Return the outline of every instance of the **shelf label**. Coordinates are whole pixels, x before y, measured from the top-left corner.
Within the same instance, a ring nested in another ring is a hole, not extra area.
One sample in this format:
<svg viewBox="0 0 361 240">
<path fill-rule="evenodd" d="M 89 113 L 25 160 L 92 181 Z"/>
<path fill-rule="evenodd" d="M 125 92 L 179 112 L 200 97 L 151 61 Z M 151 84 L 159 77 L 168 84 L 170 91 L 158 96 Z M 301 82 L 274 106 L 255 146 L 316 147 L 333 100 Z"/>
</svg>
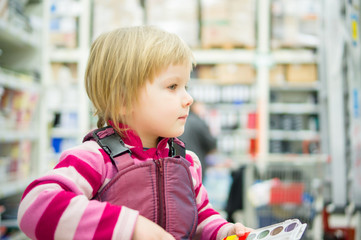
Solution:
<svg viewBox="0 0 361 240">
<path fill-rule="evenodd" d="M 351 30 L 352 42 L 353 46 L 357 46 L 359 38 L 358 28 L 359 29 L 358 23 L 359 19 L 357 14 L 352 14 L 351 17 Z"/>
<path fill-rule="evenodd" d="M 359 118 L 359 102 L 358 91 L 359 90 L 355 89 L 353 91 L 353 104 L 354 116 L 355 118 Z"/>
</svg>

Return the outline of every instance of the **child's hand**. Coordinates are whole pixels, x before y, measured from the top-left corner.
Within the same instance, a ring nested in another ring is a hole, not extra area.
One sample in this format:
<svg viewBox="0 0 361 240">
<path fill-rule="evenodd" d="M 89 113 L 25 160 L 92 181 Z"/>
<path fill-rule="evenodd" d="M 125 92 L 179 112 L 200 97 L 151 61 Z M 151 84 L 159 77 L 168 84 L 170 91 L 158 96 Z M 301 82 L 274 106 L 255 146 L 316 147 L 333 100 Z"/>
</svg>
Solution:
<svg viewBox="0 0 361 240">
<path fill-rule="evenodd" d="M 243 224 L 239 223 L 235 223 L 228 233 L 228 236 L 233 235 L 238 235 L 236 236 L 240 237 L 244 236 L 247 232 L 250 232 L 254 230 L 251 228 L 245 227 Z"/>
<path fill-rule="evenodd" d="M 145 240 L 143 239 L 152 240 L 175 240 L 175 238 L 158 225 L 150 220 L 140 215 L 139 215 L 136 223 L 134 231 L 132 240 Z"/>
</svg>

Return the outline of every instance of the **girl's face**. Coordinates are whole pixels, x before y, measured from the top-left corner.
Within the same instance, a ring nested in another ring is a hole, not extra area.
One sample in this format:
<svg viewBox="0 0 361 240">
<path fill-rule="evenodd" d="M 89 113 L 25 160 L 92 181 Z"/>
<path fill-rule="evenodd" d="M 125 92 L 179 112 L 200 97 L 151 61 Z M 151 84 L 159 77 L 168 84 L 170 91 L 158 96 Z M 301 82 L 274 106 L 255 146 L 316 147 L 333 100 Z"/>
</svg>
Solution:
<svg viewBox="0 0 361 240">
<path fill-rule="evenodd" d="M 148 81 L 140 91 L 139 100 L 133 107 L 128 119 L 127 124 L 134 130 L 135 130 L 141 139 L 144 147 L 150 148 L 156 146 L 159 137 L 178 137 L 184 132 L 184 128 L 189 111 L 189 108 L 193 101 L 193 99 L 187 92 L 186 87 L 190 78 L 190 67 L 187 65 L 171 65 L 156 76 L 153 82 Z"/>
</svg>

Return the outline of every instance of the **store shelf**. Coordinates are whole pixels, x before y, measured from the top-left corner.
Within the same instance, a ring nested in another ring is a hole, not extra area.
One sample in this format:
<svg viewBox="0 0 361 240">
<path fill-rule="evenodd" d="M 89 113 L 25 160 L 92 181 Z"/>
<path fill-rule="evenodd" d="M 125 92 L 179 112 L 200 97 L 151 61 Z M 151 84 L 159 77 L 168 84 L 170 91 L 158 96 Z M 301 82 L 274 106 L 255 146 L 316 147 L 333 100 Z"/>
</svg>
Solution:
<svg viewBox="0 0 361 240">
<path fill-rule="evenodd" d="M 233 169 L 237 169 L 241 166 L 245 165 L 246 164 L 253 164 L 257 162 L 257 158 L 253 155 L 249 154 L 215 154 L 216 157 L 220 159 L 230 159 L 233 161 L 229 163 L 231 164 L 230 168 Z"/>
<path fill-rule="evenodd" d="M 320 85 L 319 81 L 315 81 L 317 82 L 313 82 L 297 83 L 285 82 L 281 84 L 270 84 L 270 88 L 271 90 L 284 91 L 317 91 L 320 89 Z"/>
<path fill-rule="evenodd" d="M 33 130 L 28 130 L 24 131 L 18 130 L 0 130 L 0 142 L 13 142 L 25 140 L 37 140 L 38 136 L 38 135 L 37 131 Z"/>
<path fill-rule="evenodd" d="M 20 192 L 24 191 L 24 190 L 31 182 L 34 178 L 35 177 L 27 177 L 29 178 L 24 178 L 17 180 L 11 180 L 3 182 L 0 182 L 0 198 L 3 198 L 14 195 Z"/>
<path fill-rule="evenodd" d="M 257 111 L 257 105 L 253 103 L 228 103 L 230 104 L 222 103 L 211 103 L 207 104 L 209 107 L 209 109 L 225 110 L 225 111 L 229 110 L 230 111 L 243 111 L 241 112 Z"/>
<path fill-rule="evenodd" d="M 292 64 L 313 63 L 317 63 L 317 55 L 311 50 L 299 50 L 295 49 L 291 50 L 286 50 L 280 49 L 282 50 L 274 50 L 272 53 L 272 58 L 275 64 L 287 64 L 291 63 Z"/>
<path fill-rule="evenodd" d="M 50 112 L 67 112 L 65 113 L 73 112 L 77 112 L 79 110 L 79 106 L 78 105 L 74 103 L 73 105 L 67 105 L 69 104 L 65 105 L 63 104 L 59 106 L 49 106 L 47 110 Z"/>
<path fill-rule="evenodd" d="M 269 154 L 268 157 L 268 162 L 271 163 L 290 163 L 299 165 L 308 164 L 321 163 L 325 163 L 329 161 L 329 156 L 325 154 Z"/>
<path fill-rule="evenodd" d="M 67 129 L 57 128 L 53 128 L 50 133 L 53 138 L 76 138 L 78 137 L 80 133 L 78 129 Z"/>
<path fill-rule="evenodd" d="M 0 86 L 1 86 L 15 90 L 26 91 L 39 92 L 41 88 L 41 87 L 40 83 L 35 82 L 30 79 L 22 79 L 5 73 L 0 70 Z"/>
<path fill-rule="evenodd" d="M 317 114 L 319 111 L 319 106 L 314 104 L 306 104 L 298 103 L 294 104 L 284 103 L 272 103 L 269 105 L 269 109 L 270 113 L 285 114 Z"/>
<path fill-rule="evenodd" d="M 255 51 L 253 50 L 236 49 L 228 50 L 215 49 L 203 50 L 199 50 L 195 49 L 197 50 L 192 50 L 193 53 L 197 64 L 220 64 L 224 63 L 241 64 L 253 64 L 255 60 Z"/>
<path fill-rule="evenodd" d="M 0 41 L 3 43 L 7 43 L 11 45 L 14 45 L 22 47 L 25 45 L 25 46 L 34 47 L 38 46 L 38 42 L 33 34 L 29 33 L 22 29 L 16 27 L 1 19 L 0 20 L 0 33 L 1 31 L 0 37 Z"/>
<path fill-rule="evenodd" d="M 221 133 L 226 135 L 229 134 L 234 134 L 239 135 L 240 138 L 256 138 L 257 136 L 257 130 L 253 129 L 232 129 L 226 130 L 228 129 L 223 129 Z"/>
<path fill-rule="evenodd" d="M 90 44 L 91 14 L 91 8 L 92 2 L 86 0 L 56 1 L 46 0 L 44 3 L 43 13 L 45 21 L 50 22 L 55 24 L 45 24 L 43 30 L 45 38 L 44 43 L 44 51 L 48 54 L 44 54 L 43 60 L 44 64 L 42 74 L 44 76 L 44 82 L 48 90 L 45 98 L 48 103 L 42 105 L 42 109 L 44 125 L 51 126 L 42 132 L 42 136 L 44 143 L 41 147 L 43 166 L 52 165 L 59 160 L 57 153 L 62 152 L 67 148 L 80 143 L 82 138 L 89 130 L 89 101 L 85 91 L 84 78 L 89 51 Z"/>
<path fill-rule="evenodd" d="M 295 131 L 275 130 L 271 130 L 270 129 L 269 134 L 270 139 L 275 140 L 284 140 L 297 141 L 302 140 L 300 141 L 307 140 L 318 140 L 320 137 L 319 133 L 314 131 L 308 130 Z"/>
<path fill-rule="evenodd" d="M 51 51 L 50 60 L 50 62 L 54 62 L 71 63 L 76 63 L 82 58 L 81 51 L 78 49 L 57 49 Z"/>
<path fill-rule="evenodd" d="M 1 167 L 5 174 L 1 176 L 0 187 L 0 198 L 8 197 L 23 192 L 26 187 L 33 178 L 28 176 L 33 176 L 37 174 L 37 169 L 39 158 L 39 147 L 40 136 L 39 132 L 42 124 L 39 118 L 39 104 L 42 100 L 42 85 L 37 76 L 41 71 L 41 65 L 42 49 L 40 46 L 41 32 L 38 28 L 38 21 L 41 21 L 41 17 L 38 13 L 42 6 L 42 2 L 31 2 L 25 1 L 20 3 L 16 3 L 16 10 L 13 4 L 2 4 L 2 13 L 9 12 L 9 21 L 4 20 L 5 15 L 2 15 L 0 21 L 0 48 L 2 52 L 1 58 L 0 75 L 0 89 L 5 89 L 0 95 L 2 95 L 2 109 L 3 114 L 1 119 L 0 136 L 0 144 L 2 148 L 1 157 Z M 16 168 L 11 169 L 11 174 L 6 173 L 10 164 L 7 159 L 25 165 L 20 165 Z"/>
<path fill-rule="evenodd" d="M 18 227 L 17 219 L 13 219 L 11 220 L 1 220 L 1 226 L 13 228 L 14 227 Z"/>
<path fill-rule="evenodd" d="M 205 86 L 209 85 L 213 85 L 218 84 L 216 85 L 223 86 L 230 85 L 230 83 L 225 83 L 219 82 L 219 79 L 210 79 L 201 78 L 203 79 L 195 78 L 191 78 L 191 80 L 189 84 L 192 86 L 193 85 L 205 85 Z M 254 82 L 244 83 L 238 83 L 236 82 L 231 84 L 235 85 L 239 85 L 250 86 L 254 84 Z M 200 65 L 206 65 L 203 63 L 197 63 Z M 214 64 L 216 64 L 215 62 Z"/>
</svg>

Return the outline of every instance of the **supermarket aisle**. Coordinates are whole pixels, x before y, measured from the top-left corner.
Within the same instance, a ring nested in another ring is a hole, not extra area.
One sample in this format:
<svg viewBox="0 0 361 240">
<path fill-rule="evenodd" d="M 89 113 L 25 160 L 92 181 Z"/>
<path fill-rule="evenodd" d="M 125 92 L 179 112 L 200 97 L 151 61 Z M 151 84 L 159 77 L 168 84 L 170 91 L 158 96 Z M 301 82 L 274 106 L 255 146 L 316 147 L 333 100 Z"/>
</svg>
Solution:
<svg viewBox="0 0 361 240">
<path fill-rule="evenodd" d="M 330 211 L 330 227 L 340 228 L 361 229 L 360 211 L 361 207 L 360 131 L 361 127 L 360 102 L 361 81 L 360 66 L 360 0 L 343 1 L 298 0 L 216 0 L 212 1 L 136 0 L 43 0 L 0 0 L 0 130 L 0 205 L 7 207 L 1 214 L 1 235 L 10 235 L 18 229 L 16 221 L 17 201 L 30 181 L 54 166 L 58 161 L 61 152 L 79 143 L 86 132 L 96 126 L 96 120 L 84 90 L 83 78 L 91 41 L 101 33 L 118 27 L 151 24 L 178 34 L 192 48 L 197 64 L 192 74 L 188 90 L 196 100 L 206 103 L 207 111 L 203 116 L 217 140 L 217 151 L 206 159 L 211 166 L 206 184 L 213 205 L 225 216 L 232 185 L 239 183 L 235 176 L 239 169 L 246 169 L 241 176 L 241 186 L 231 195 L 240 197 L 243 203 L 233 217 L 255 228 L 294 217 L 308 223 L 307 239 L 326 239 L 322 212 L 326 206 Z M 361 239 L 361 232 L 357 230 L 353 239 Z"/>
</svg>

